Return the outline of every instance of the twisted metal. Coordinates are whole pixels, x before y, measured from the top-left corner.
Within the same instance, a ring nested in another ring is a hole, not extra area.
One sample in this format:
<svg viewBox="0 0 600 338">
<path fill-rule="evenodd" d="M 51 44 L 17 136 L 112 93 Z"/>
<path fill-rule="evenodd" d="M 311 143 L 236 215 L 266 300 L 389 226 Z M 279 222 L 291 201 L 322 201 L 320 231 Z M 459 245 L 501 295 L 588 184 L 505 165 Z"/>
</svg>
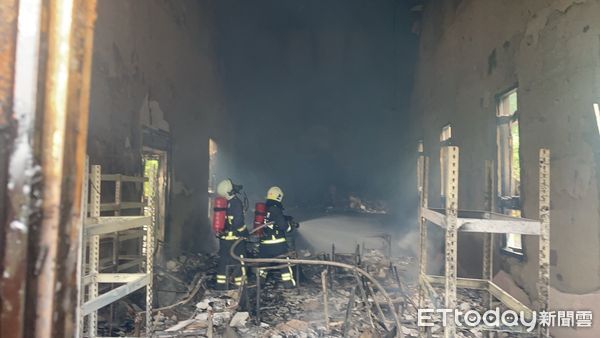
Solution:
<svg viewBox="0 0 600 338">
<path fill-rule="evenodd" d="M 394 309 L 394 304 L 392 299 L 381 284 L 377 280 L 364 270 L 356 266 L 335 261 L 317 260 L 293 259 L 267 258 L 251 258 L 241 257 L 235 254 L 235 249 L 244 238 L 240 238 L 231 246 L 230 251 L 231 257 L 243 264 L 253 263 L 262 264 L 277 263 L 286 264 L 319 265 L 331 266 L 346 269 L 363 276 L 369 280 L 381 293 L 385 299 L 394 317 L 394 320 L 396 324 L 396 336 L 402 338 L 404 336 L 401 329 L 401 321 Z M 252 230 L 249 234 L 252 234 L 269 224 L 265 224 Z M 375 299 L 372 300 L 377 303 Z"/>
</svg>

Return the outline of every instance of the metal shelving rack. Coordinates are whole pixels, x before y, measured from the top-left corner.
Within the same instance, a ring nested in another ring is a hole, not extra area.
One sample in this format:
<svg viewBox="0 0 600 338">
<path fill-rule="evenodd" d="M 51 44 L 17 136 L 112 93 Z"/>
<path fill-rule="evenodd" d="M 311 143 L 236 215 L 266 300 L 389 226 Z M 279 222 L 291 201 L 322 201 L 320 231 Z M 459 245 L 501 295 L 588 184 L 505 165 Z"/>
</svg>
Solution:
<svg viewBox="0 0 600 338">
<path fill-rule="evenodd" d="M 100 270 L 103 271 L 112 268 L 117 272 L 129 270 L 134 267 L 139 267 L 143 264 L 145 260 L 140 247 L 137 254 L 131 255 L 119 255 L 119 249 L 124 241 L 137 240 L 141 242 L 145 232 L 140 228 L 137 229 L 132 229 L 121 232 L 115 232 L 101 236 L 101 243 L 105 240 L 112 240 L 112 257 L 108 256 L 100 260 Z M 127 202 L 123 201 L 122 193 L 124 184 L 128 184 L 143 185 L 145 178 L 136 176 L 128 176 L 120 174 L 101 174 L 101 183 L 110 182 L 114 184 L 114 202 L 104 203 L 100 203 L 100 212 L 113 212 L 115 216 L 121 216 L 122 211 L 129 210 L 138 210 L 140 215 L 144 215 L 146 204 L 140 201 Z M 122 260 L 127 262 L 121 264 Z"/>
<path fill-rule="evenodd" d="M 459 148 L 455 146 L 446 146 L 442 154 L 445 165 L 444 175 L 445 209 L 428 208 L 428 176 L 429 158 L 423 155 L 422 143 L 419 147 L 420 155 L 418 161 L 418 188 L 420 203 L 419 211 L 420 243 L 419 308 L 426 308 L 427 299 L 433 300 L 434 306 L 442 306 L 446 309 L 457 309 L 457 288 L 482 290 L 489 292 L 487 299 L 490 303 L 494 297 L 508 308 L 518 312 L 522 311 L 529 317 L 533 311 L 492 282 L 493 233 L 532 235 L 539 236 L 539 269 L 537 311 L 544 311 L 548 309 L 550 239 L 550 155 L 549 149 L 539 149 L 539 220 L 513 217 L 488 211 L 466 211 L 458 209 Z M 477 232 L 485 234 L 484 246 L 483 279 L 457 278 L 457 246 L 458 232 Z M 427 221 L 437 225 L 445 231 L 445 276 L 427 275 Z M 444 330 L 445 338 L 454 338 L 456 334 L 456 326 L 451 312 Z M 444 302 L 435 302 L 440 299 L 433 286 L 445 286 Z M 549 327 L 539 327 L 538 337 L 549 337 Z M 419 337 L 425 337 L 428 333 L 425 327 L 421 327 Z M 491 165 L 486 163 L 487 176 L 492 174 Z M 489 183 L 488 190 L 493 185 Z M 491 190 L 487 196 L 492 196 Z M 492 204 L 488 201 L 490 208 Z"/>
<path fill-rule="evenodd" d="M 154 229 L 155 219 L 155 189 L 152 190 L 147 198 L 147 204 L 138 206 L 144 208 L 144 216 L 99 216 L 102 210 L 100 186 L 102 178 L 100 165 L 93 165 L 90 172 L 89 166 L 86 166 L 86 176 L 83 188 L 83 210 L 82 215 L 87 215 L 89 209 L 89 217 L 83 217 L 83 227 L 81 236 L 80 283 L 80 289 L 78 315 L 78 337 L 97 338 L 97 309 L 107 306 L 141 288 L 146 288 L 146 332 L 148 336 L 152 330 L 153 276 Z M 145 257 L 145 272 L 137 273 L 114 273 L 102 272 L 100 265 L 100 236 L 111 234 L 127 230 L 142 228 L 145 234 L 142 238 L 142 251 Z M 99 294 L 99 284 L 123 284 L 103 294 Z M 87 329 L 84 335 L 85 317 L 87 317 Z M 123 208 L 112 208 L 113 211 Z M 142 178 L 132 178 L 137 181 Z M 116 200 L 116 205 L 121 204 Z M 155 183 L 150 187 L 156 187 Z"/>
</svg>

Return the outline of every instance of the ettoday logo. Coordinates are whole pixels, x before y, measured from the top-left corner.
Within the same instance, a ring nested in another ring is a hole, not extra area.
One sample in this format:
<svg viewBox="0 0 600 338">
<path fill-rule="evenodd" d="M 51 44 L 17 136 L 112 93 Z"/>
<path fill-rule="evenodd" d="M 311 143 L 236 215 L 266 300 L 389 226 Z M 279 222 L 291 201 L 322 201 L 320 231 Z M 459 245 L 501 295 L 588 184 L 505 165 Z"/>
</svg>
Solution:
<svg viewBox="0 0 600 338">
<path fill-rule="evenodd" d="M 522 311 L 518 312 L 512 310 L 502 311 L 498 308 L 481 313 L 475 310 L 471 310 L 464 312 L 459 310 L 447 309 L 418 309 L 418 325 L 424 327 L 433 327 L 436 323 L 434 319 L 441 315 L 441 325 L 445 327 L 450 319 L 453 321 L 457 327 L 474 327 L 482 325 L 492 328 L 511 327 L 525 327 L 527 332 L 532 332 L 537 325 L 545 327 L 592 327 L 592 311 L 546 311 L 526 313 Z"/>
</svg>

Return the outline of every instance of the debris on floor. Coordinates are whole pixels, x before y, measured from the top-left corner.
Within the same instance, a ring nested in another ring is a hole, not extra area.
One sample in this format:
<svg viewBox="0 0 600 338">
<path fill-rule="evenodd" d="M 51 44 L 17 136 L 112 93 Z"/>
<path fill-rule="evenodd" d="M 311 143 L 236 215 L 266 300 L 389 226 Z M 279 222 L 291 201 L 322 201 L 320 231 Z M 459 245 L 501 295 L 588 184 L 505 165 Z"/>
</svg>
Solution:
<svg viewBox="0 0 600 338">
<path fill-rule="evenodd" d="M 341 337 L 345 334 L 349 337 L 383 337 L 395 325 L 389 309 L 382 300 L 380 295 L 350 272 L 342 269 L 319 266 L 302 266 L 300 284 L 297 288 L 282 288 L 276 280 L 269 280 L 261 288 L 260 321 L 257 321 L 256 300 L 256 286 L 252 283 L 253 277 L 245 290 L 248 294 L 240 294 L 239 290 L 215 291 L 207 284 L 194 300 L 155 315 L 155 337 L 195 336 L 200 337 L 222 337 L 236 335 L 242 337 Z M 400 300 L 398 284 L 391 266 L 395 266 L 397 271 L 404 271 L 414 264 L 414 258 L 388 258 L 379 250 L 368 249 L 361 258 L 361 265 L 380 280 L 396 300 Z M 162 281 L 171 281 L 169 286 L 190 280 L 190 275 L 195 276 L 201 273 L 199 266 L 206 270 L 205 274 L 214 274 L 214 265 L 210 257 L 196 258 L 182 257 L 175 261 L 168 263 L 167 272 L 160 274 Z M 325 269 L 329 270 L 328 307 L 328 318 L 325 318 L 321 273 Z M 335 260 L 354 264 L 356 257 L 337 254 Z M 299 250 L 298 256 L 309 259 L 314 258 L 322 259 L 305 250 Z M 373 304 L 375 300 L 382 303 L 380 313 Z M 414 298 L 414 284 L 408 284 L 412 293 Z M 361 294 L 357 286 L 359 283 L 364 286 Z M 411 316 L 407 314 L 405 321 L 411 320 Z M 189 292 L 192 286 L 183 288 Z M 404 328 L 409 333 L 415 330 Z M 416 315 L 412 314 L 413 322 Z M 353 289 L 356 295 L 351 295 Z"/>
<path fill-rule="evenodd" d="M 358 248 L 354 254 L 333 253 L 337 262 L 360 266 L 382 285 L 391 299 L 394 308 L 390 308 L 386 299 L 378 289 L 350 270 L 317 265 L 303 265 L 299 271 L 299 285 L 294 288 L 285 288 L 275 280 L 267 280 L 260 288 L 260 311 L 257 311 L 255 276 L 253 269 L 248 269 L 248 283 L 244 288 L 221 291 L 214 290 L 213 282 L 217 256 L 210 254 L 187 254 L 167 262 L 164 268 L 157 268 L 155 278 L 157 306 L 153 314 L 154 326 L 152 337 L 264 337 L 268 338 L 289 337 L 394 337 L 396 331 L 393 311 L 400 315 L 402 335 L 408 338 L 418 336 L 417 318 L 418 290 L 415 278 L 416 259 L 412 257 L 391 257 L 385 247 L 380 249 Z M 141 320 L 130 313 L 122 323 L 112 323 L 112 334 L 118 336 L 131 336 L 140 330 Z M 464 311 L 471 309 L 482 310 L 483 296 L 479 291 L 459 290 L 459 308 Z M 307 250 L 299 250 L 297 256 L 303 259 L 331 260 L 330 253 L 312 253 Z M 485 332 L 477 329 L 457 331 L 457 337 L 482 338 Z M 443 333 L 442 325 L 435 325 L 431 331 L 434 338 Z M 323 288 L 325 283 L 327 291 L 327 302 L 325 307 Z M 141 313 L 142 306 L 134 305 L 136 312 Z M 514 336 L 502 333 L 503 338 Z"/>
</svg>

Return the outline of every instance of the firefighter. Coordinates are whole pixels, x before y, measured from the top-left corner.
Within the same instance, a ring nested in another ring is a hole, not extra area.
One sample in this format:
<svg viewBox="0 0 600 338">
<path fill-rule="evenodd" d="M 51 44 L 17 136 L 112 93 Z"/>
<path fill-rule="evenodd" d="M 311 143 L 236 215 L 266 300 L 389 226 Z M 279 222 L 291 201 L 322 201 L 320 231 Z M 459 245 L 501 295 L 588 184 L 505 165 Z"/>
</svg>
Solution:
<svg viewBox="0 0 600 338">
<path fill-rule="evenodd" d="M 284 195 L 282 190 L 278 186 L 273 186 L 268 190 L 266 204 L 266 214 L 265 223 L 267 224 L 263 229 L 263 234 L 260 243 L 260 257 L 265 258 L 282 258 L 289 259 L 289 250 L 287 237 L 293 230 L 299 226 L 298 223 L 294 222 L 292 217 L 284 215 L 282 201 Z M 296 285 L 291 265 L 289 264 L 285 267 L 278 270 L 281 280 L 287 288 Z M 260 269 L 259 273 L 262 280 L 266 280 L 269 272 L 275 270 L 264 270 Z M 272 264 L 275 265 L 283 265 L 281 264 Z"/>
<path fill-rule="evenodd" d="M 240 238 L 247 238 L 248 232 L 245 223 L 244 206 L 242 201 L 238 195 L 243 187 L 240 185 L 235 185 L 231 179 L 225 179 L 218 184 L 217 189 L 218 195 L 227 199 L 226 217 L 224 230 L 216 235 L 219 239 L 219 258 L 216 279 L 217 289 L 227 289 L 231 280 L 227 281 L 227 267 L 229 266 L 229 274 L 233 279 L 235 286 L 240 286 L 242 282 L 246 283 L 246 268 L 242 265 L 230 255 L 230 249 L 234 242 Z M 245 241 L 241 241 L 236 248 L 235 253 L 239 256 L 243 257 L 245 253 Z"/>
</svg>

